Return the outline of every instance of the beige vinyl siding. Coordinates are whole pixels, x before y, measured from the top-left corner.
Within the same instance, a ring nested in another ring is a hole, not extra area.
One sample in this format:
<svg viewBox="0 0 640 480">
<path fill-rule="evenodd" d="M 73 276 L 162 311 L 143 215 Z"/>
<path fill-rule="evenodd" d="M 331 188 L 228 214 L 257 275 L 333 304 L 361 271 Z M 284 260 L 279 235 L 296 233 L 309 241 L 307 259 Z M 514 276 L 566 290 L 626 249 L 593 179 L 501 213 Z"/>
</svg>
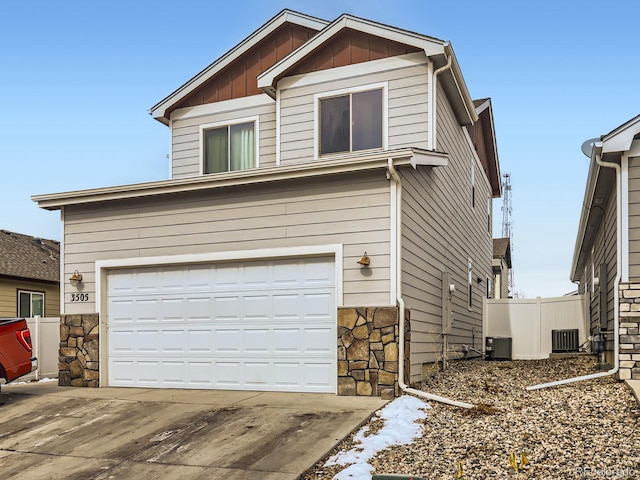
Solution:
<svg viewBox="0 0 640 480">
<path fill-rule="evenodd" d="M 15 317 L 18 315 L 17 304 L 17 294 L 18 290 L 34 292 L 41 292 L 45 294 L 45 316 L 52 317 L 57 317 L 60 313 L 60 292 L 57 284 L 43 283 L 26 280 L 0 278 L 0 317 Z"/>
<path fill-rule="evenodd" d="M 280 131 L 281 165 L 309 161 L 314 158 L 314 140 L 315 130 L 314 107 L 314 95 L 337 90 L 354 88 L 388 81 L 388 145 L 390 149 L 409 147 L 427 148 L 428 122 L 427 64 L 426 59 L 424 64 L 378 72 L 374 74 L 356 75 L 346 78 L 341 78 L 341 68 L 334 69 L 337 80 L 290 88 L 281 90 L 280 102 L 281 122 Z M 313 74 L 308 74 L 309 78 L 313 78 Z"/>
<path fill-rule="evenodd" d="M 584 277 L 581 282 L 584 286 L 583 292 L 589 295 L 589 301 L 590 329 L 592 334 L 601 329 L 600 318 L 600 308 L 606 308 L 607 314 L 607 322 L 603 330 L 613 330 L 615 293 L 614 283 L 617 270 L 617 233 L 616 194 L 614 185 L 605 203 L 603 219 L 599 223 L 593 246 L 593 254 L 589 256 L 586 265 L 586 273 L 582 272 Z M 606 264 L 606 283 L 600 282 L 599 286 L 593 286 L 592 271 L 593 264 L 596 278 L 600 276 L 600 267 L 602 263 Z M 600 306 L 600 292 L 602 288 L 606 289 L 606 305 Z M 607 350 L 613 350 L 613 340 L 609 334 Z"/>
<path fill-rule="evenodd" d="M 634 281 L 640 280 L 640 157 L 630 157 L 628 163 L 628 208 L 629 216 L 628 220 L 629 236 L 629 280 Z"/>
<path fill-rule="evenodd" d="M 491 197 L 489 183 L 462 129 L 456 121 L 451 106 L 439 89 L 437 102 L 438 150 L 449 153 L 449 163 L 446 167 L 409 169 L 401 170 L 403 190 L 402 197 L 402 283 L 403 295 L 407 308 L 411 309 L 411 381 L 420 381 L 421 365 L 438 359 L 442 348 L 442 272 L 448 272 L 456 288 L 452 298 L 452 312 L 453 324 L 449 340 L 450 348 L 460 348 L 462 343 L 482 350 L 482 300 L 486 295 L 486 278 L 492 274 L 492 237 L 487 228 L 487 199 Z M 473 261 L 472 310 L 468 309 L 468 257 Z M 475 165 L 476 207 L 471 207 L 471 169 L 472 161 Z M 475 281 L 479 276 L 481 283 Z"/>
<path fill-rule="evenodd" d="M 70 303 L 71 286 L 66 286 L 66 313 L 95 312 L 95 262 L 99 260 L 192 254 L 333 244 L 343 244 L 344 265 L 343 272 L 344 304 L 349 306 L 388 305 L 390 268 L 389 245 L 389 185 L 384 170 L 356 176 L 338 175 L 323 179 L 281 182 L 205 192 L 155 197 L 144 199 L 65 208 L 65 277 L 77 269 L 83 274 L 84 292 L 89 294 L 89 303 Z M 364 272 L 357 262 L 366 250 L 371 259 L 371 268 Z"/>
<path fill-rule="evenodd" d="M 275 166 L 275 134 L 276 130 L 275 111 L 275 102 L 257 107 L 232 110 L 213 114 L 194 116 L 187 118 L 172 121 L 172 179 L 199 176 L 201 169 L 200 146 L 200 125 L 222 122 L 231 122 L 237 119 L 259 116 L 259 167 Z"/>
</svg>

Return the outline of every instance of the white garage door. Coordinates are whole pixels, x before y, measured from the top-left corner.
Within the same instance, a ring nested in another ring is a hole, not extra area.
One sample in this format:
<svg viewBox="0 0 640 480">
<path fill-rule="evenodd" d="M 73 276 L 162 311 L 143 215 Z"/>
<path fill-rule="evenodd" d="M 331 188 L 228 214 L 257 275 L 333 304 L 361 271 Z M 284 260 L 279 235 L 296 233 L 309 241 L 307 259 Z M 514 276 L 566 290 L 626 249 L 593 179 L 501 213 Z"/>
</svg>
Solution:
<svg viewBox="0 0 640 480">
<path fill-rule="evenodd" d="M 174 388 L 201 388 L 317 392 L 336 392 L 336 317 L 334 261 L 325 257 L 268 261 L 110 270 L 108 277 L 108 382 L 110 386 Z"/>
</svg>

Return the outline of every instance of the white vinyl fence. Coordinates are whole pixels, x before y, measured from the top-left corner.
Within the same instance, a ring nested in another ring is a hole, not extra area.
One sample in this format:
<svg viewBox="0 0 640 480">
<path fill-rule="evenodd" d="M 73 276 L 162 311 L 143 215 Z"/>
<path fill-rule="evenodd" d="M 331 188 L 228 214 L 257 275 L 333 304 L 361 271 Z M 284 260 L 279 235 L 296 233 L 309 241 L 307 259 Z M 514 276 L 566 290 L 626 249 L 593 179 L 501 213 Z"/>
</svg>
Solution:
<svg viewBox="0 0 640 480">
<path fill-rule="evenodd" d="M 552 351 L 552 330 L 578 329 L 578 345 L 584 343 L 589 335 L 587 298 L 585 294 L 563 297 L 524 299 L 485 299 L 483 305 L 484 311 L 483 346 L 486 337 L 512 337 L 512 359 L 547 359 Z"/>
<path fill-rule="evenodd" d="M 27 320 L 31 335 L 33 349 L 32 356 L 37 357 L 38 361 L 38 369 L 29 374 L 15 381 L 24 381 L 39 380 L 46 377 L 50 378 L 58 376 L 58 360 L 60 341 L 60 317 L 34 317 Z"/>
</svg>

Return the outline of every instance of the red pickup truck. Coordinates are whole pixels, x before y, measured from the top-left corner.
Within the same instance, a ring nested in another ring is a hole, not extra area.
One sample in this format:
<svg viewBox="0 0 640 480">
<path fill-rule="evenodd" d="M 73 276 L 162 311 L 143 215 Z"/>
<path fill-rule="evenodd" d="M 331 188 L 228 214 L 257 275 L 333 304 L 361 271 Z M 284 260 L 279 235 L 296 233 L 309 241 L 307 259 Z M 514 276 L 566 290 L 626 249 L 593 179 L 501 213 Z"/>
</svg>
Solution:
<svg viewBox="0 0 640 480">
<path fill-rule="evenodd" d="M 37 366 L 37 360 L 32 357 L 32 350 L 31 335 L 26 320 L 17 318 L 0 318 L 0 377 L 9 382 L 19 377 L 29 373 Z"/>
</svg>

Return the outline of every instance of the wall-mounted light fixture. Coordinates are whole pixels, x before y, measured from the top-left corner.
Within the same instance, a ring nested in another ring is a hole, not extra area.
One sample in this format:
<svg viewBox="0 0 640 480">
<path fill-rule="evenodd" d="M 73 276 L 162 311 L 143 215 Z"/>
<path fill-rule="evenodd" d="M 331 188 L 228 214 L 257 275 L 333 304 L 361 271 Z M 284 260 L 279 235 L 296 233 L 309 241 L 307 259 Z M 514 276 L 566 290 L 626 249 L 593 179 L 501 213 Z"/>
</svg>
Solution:
<svg viewBox="0 0 640 480">
<path fill-rule="evenodd" d="M 82 281 L 82 274 L 79 273 L 78 270 L 75 270 L 69 279 L 71 285 L 75 286 L 80 282 Z"/>
<path fill-rule="evenodd" d="M 368 267 L 370 264 L 370 259 L 365 250 L 363 257 L 358 261 L 356 262 L 359 264 L 363 267 Z"/>
</svg>

